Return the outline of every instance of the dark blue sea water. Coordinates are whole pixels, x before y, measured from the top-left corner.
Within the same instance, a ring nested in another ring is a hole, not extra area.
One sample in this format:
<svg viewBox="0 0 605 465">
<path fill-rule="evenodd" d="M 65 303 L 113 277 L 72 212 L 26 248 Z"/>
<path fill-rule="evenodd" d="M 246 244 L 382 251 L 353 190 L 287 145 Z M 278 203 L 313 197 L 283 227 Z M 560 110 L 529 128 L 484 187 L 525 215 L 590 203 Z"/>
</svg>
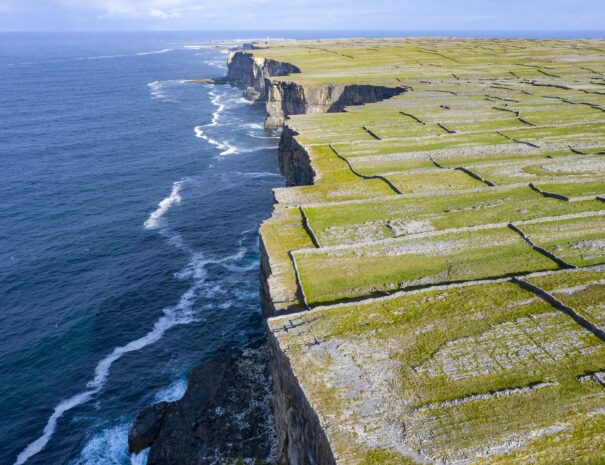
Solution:
<svg viewBox="0 0 605 465">
<path fill-rule="evenodd" d="M 276 154 L 277 134 L 262 130 L 264 110 L 241 99 L 241 91 L 227 86 L 192 84 L 184 80 L 224 75 L 227 55 L 203 45 L 218 35 L 162 34 L 45 35 L 15 34 L 0 36 L 0 464 L 129 464 L 126 429 L 138 410 L 156 401 L 179 398 L 185 390 L 188 370 L 205 360 L 263 337 L 258 300 L 258 252 L 257 227 L 272 209 L 272 187 L 284 184 L 278 173 Z"/>
</svg>

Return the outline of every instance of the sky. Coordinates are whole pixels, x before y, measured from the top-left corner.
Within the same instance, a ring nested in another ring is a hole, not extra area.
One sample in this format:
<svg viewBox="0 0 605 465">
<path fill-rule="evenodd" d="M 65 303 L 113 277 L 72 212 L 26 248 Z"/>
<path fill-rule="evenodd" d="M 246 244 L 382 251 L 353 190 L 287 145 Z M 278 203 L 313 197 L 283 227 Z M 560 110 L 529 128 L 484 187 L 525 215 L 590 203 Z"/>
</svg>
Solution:
<svg viewBox="0 0 605 465">
<path fill-rule="evenodd" d="M 279 0 L 0 0 L 0 31 L 18 31 L 189 30 L 328 30 L 445 31 L 605 31 L 605 0 L 301 0 L 297 1 Z"/>
</svg>

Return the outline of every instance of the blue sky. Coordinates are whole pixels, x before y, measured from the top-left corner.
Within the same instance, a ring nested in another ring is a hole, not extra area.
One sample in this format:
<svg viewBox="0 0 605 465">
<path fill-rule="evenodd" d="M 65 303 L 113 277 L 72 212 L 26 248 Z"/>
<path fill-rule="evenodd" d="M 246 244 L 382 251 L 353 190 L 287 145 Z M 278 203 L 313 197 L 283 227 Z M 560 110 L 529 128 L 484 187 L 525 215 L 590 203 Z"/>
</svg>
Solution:
<svg viewBox="0 0 605 465">
<path fill-rule="evenodd" d="M 263 30 L 331 30 L 450 31 L 550 31 L 605 30 L 605 0 L 301 0 L 297 1 L 279 0 L 0 0 L 0 31 L 17 30 Z"/>
</svg>

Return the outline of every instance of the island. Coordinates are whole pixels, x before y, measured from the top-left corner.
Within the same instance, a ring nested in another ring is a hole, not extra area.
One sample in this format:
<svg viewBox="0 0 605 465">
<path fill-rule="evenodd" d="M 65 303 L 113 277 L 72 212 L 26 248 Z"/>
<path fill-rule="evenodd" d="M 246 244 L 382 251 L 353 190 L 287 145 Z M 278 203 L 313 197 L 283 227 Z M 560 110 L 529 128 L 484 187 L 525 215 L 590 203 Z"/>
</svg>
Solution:
<svg viewBox="0 0 605 465">
<path fill-rule="evenodd" d="M 258 42 L 229 56 L 228 81 L 242 88 L 248 98 L 266 102 L 268 128 L 283 126 L 278 159 L 288 187 L 274 189 L 274 214 L 261 226 L 261 298 L 270 347 L 279 463 L 295 465 L 450 464 L 601 464 L 605 457 L 605 46 L 604 40 L 502 40 L 421 38 Z"/>
</svg>

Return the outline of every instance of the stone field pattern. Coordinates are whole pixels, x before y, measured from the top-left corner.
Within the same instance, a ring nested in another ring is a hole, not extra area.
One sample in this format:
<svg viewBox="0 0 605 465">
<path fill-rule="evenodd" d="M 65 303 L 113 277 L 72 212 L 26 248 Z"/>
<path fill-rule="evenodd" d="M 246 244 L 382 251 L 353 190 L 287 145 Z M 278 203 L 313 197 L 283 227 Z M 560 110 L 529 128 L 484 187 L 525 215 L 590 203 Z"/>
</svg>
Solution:
<svg viewBox="0 0 605 465">
<path fill-rule="evenodd" d="M 359 40 L 256 43 L 255 56 L 295 64 L 302 72 L 272 79 L 309 87 L 335 84 L 401 87 L 406 92 L 376 103 L 346 107 L 345 112 L 292 115 L 285 126 L 307 154 L 315 184 L 275 189 L 275 213 L 261 228 L 262 243 L 269 261 L 268 291 L 274 307 L 268 323 L 329 440 L 338 464 L 605 464 L 605 178 L 605 42 L 593 40 L 557 41 L 426 39 Z"/>
</svg>

